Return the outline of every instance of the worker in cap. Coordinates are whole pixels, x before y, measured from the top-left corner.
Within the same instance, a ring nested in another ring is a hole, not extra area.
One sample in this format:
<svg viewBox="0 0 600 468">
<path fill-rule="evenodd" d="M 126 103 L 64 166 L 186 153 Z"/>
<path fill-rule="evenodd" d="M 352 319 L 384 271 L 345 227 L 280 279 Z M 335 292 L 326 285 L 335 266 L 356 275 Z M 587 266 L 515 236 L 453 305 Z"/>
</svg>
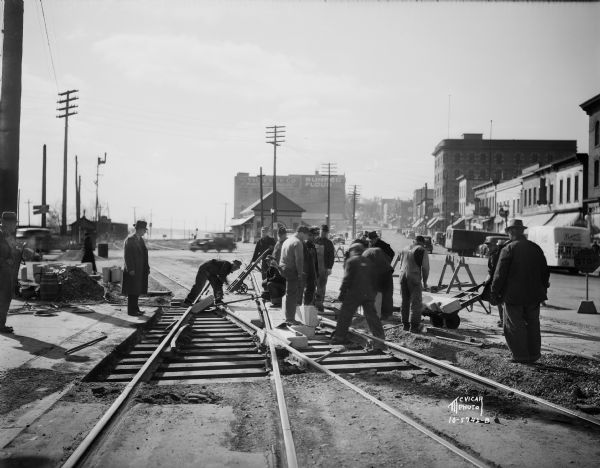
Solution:
<svg viewBox="0 0 600 468">
<path fill-rule="evenodd" d="M 375 292 L 371 281 L 372 272 L 371 261 L 361 255 L 365 249 L 361 243 L 354 243 L 348 249 L 349 254 L 344 266 L 344 275 L 340 289 L 339 299 L 342 303 L 336 326 L 331 339 L 331 345 L 344 344 L 348 343 L 347 333 L 354 314 L 359 306 L 362 306 L 365 318 L 372 335 L 385 341 L 385 332 L 374 308 Z M 372 347 L 379 350 L 383 347 L 382 343 L 375 342 Z"/>
<path fill-rule="evenodd" d="M 0 333 L 13 333 L 13 328 L 6 325 L 7 317 L 8 313 L 15 289 L 18 268 L 20 263 L 19 256 L 19 252 L 16 246 L 16 241 L 15 237 L 17 222 L 16 212 L 6 211 L 1 214 L 0 239 Z"/>
<path fill-rule="evenodd" d="M 419 235 L 415 239 L 413 245 L 405 248 L 402 253 L 402 259 L 400 271 L 400 283 L 402 300 L 401 305 L 401 314 L 404 331 L 409 331 L 412 333 L 420 333 L 421 325 L 420 327 L 423 306 L 422 297 L 422 293 L 423 289 L 427 289 L 427 283 L 430 269 L 428 252 L 425 248 L 425 240 L 423 236 Z"/>
<path fill-rule="evenodd" d="M 491 286 L 491 297 L 494 303 L 504 303 L 504 335 L 514 362 L 527 363 L 535 362 L 541 357 L 540 310 L 540 304 L 547 299 L 547 290 L 549 286 L 549 271 L 546 259 L 542 250 L 537 244 L 527 239 L 524 234 L 525 227 L 521 219 L 512 219 L 507 223 L 506 231 L 511 241 L 502 248 L 494 274 Z"/>
<path fill-rule="evenodd" d="M 264 225 L 261 229 L 261 238 L 257 241 L 251 262 L 255 262 L 265 251 L 269 251 L 265 256 L 272 253 L 276 242 L 274 238 L 270 236 L 270 229 Z M 263 281 L 266 277 L 266 273 L 269 266 L 267 262 L 264 257 L 261 263 L 261 274 Z"/>
<path fill-rule="evenodd" d="M 286 280 L 286 287 L 284 303 L 286 323 L 294 326 L 300 323 L 295 319 L 297 308 L 302 302 L 302 294 L 304 290 L 304 283 L 306 276 L 304 268 L 305 257 L 304 252 L 304 243 L 308 237 L 309 231 L 308 226 L 300 225 L 297 229 L 295 234 L 287 238 L 282 244 L 279 265 L 281 274 Z"/>
<path fill-rule="evenodd" d="M 231 262 L 223 260 L 213 259 L 201 264 L 198 269 L 194 285 L 184 301 L 185 304 L 190 305 L 195 303 L 198 297 L 202 292 L 208 280 L 213 290 L 214 299 L 215 303 L 222 302 L 223 296 L 223 284 L 227 282 L 227 276 L 241 267 L 241 261 L 235 259 Z"/>
<path fill-rule="evenodd" d="M 389 259 L 390 265 L 394 257 L 395 253 L 389 244 L 381 239 L 378 235 L 376 231 L 372 231 L 367 234 L 368 241 L 370 247 L 380 248 L 386 255 Z"/>
<path fill-rule="evenodd" d="M 315 247 L 317 251 L 318 267 L 318 276 L 315 300 L 315 305 L 318 311 L 323 312 L 324 310 L 324 301 L 326 290 L 327 281 L 330 274 L 331 274 L 335 258 L 335 251 L 333 243 L 329 238 L 329 226 L 326 224 L 322 224 L 320 228 L 319 236 L 314 241 Z"/>
<path fill-rule="evenodd" d="M 148 252 L 143 237 L 147 231 L 147 225 L 146 221 L 139 220 L 134 224 L 135 232 L 126 239 L 124 245 L 124 272 L 122 282 L 122 293 L 128 296 L 128 301 L 127 314 L 133 316 L 139 316 L 145 314 L 140 309 L 138 303 L 139 296 L 148 292 L 148 277 L 150 272 L 148 258 Z"/>
<path fill-rule="evenodd" d="M 314 242 L 319 233 L 319 229 L 313 226 L 309 228 L 309 233 L 304 244 L 304 266 L 305 276 L 303 300 L 302 303 L 305 305 L 314 305 L 316 289 L 318 278 L 319 265 L 318 264 L 318 256 L 315 244 Z"/>
</svg>

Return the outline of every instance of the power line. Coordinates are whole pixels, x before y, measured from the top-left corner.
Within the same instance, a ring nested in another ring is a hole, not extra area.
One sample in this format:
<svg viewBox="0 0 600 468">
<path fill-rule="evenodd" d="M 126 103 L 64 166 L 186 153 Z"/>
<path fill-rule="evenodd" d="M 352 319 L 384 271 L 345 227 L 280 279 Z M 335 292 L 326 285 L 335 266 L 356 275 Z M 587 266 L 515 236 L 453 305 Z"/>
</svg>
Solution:
<svg viewBox="0 0 600 468">
<path fill-rule="evenodd" d="M 43 4 L 42 0 L 40 0 L 40 4 L 42 13 L 42 15 L 47 42 L 50 58 L 53 73 L 57 90 L 59 89 L 59 87 L 55 68 L 53 56 L 48 32 L 46 18 Z"/>
</svg>

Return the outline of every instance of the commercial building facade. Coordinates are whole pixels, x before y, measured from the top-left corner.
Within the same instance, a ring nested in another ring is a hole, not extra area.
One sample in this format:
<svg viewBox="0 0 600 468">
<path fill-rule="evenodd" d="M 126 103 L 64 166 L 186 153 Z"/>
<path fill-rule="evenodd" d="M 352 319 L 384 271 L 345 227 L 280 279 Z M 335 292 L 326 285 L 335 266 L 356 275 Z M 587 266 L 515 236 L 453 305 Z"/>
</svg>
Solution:
<svg viewBox="0 0 600 468">
<path fill-rule="evenodd" d="M 579 106 L 589 115 L 589 137 L 587 185 L 587 196 L 584 202 L 584 207 L 588 217 L 587 220 L 593 234 L 600 234 L 600 93 Z"/>
<path fill-rule="evenodd" d="M 435 159 L 433 204 L 436 215 L 450 225 L 451 213 L 459 214 L 460 210 L 459 201 L 459 178 L 462 174 L 467 180 L 487 180 L 495 184 L 518 177 L 524 168 L 536 163 L 547 164 L 575 154 L 577 149 L 575 140 L 484 140 L 482 134 L 472 134 L 464 133 L 462 139 L 445 139 L 438 144 L 432 153 Z"/>
<path fill-rule="evenodd" d="M 321 224 L 325 222 L 327 211 L 328 187 L 328 176 L 316 173 L 312 175 L 304 175 L 294 174 L 277 176 L 276 186 L 277 192 L 282 194 L 303 208 L 302 219 L 306 224 Z M 238 218 L 245 209 L 260 198 L 260 175 L 252 176 L 248 173 L 237 173 L 234 180 L 234 217 Z M 345 175 L 332 175 L 330 179 L 330 211 L 332 230 L 345 228 L 346 224 L 345 218 L 346 198 L 346 180 Z M 263 195 L 273 191 L 273 177 L 263 175 Z"/>
</svg>

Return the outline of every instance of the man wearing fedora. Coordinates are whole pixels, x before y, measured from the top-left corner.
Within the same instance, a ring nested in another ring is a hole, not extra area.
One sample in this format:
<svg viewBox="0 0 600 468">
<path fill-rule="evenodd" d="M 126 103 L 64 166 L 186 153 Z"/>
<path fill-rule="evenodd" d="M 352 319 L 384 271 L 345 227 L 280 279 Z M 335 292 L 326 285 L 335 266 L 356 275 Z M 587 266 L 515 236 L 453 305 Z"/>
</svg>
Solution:
<svg viewBox="0 0 600 468">
<path fill-rule="evenodd" d="M 507 344 L 513 355 L 513 362 L 532 363 L 538 360 L 541 356 L 540 350 L 541 346 L 540 323 L 540 304 L 547 299 L 547 290 L 549 286 L 549 271 L 545 257 L 541 248 L 533 242 L 526 239 L 524 232 L 526 228 L 521 219 L 511 219 L 506 226 L 506 231 L 510 238 L 510 243 L 502 248 L 491 286 L 491 296 L 495 303 L 504 303 L 504 333 Z"/>
<path fill-rule="evenodd" d="M 16 213 L 12 212 L 3 212 L 1 216 L 0 237 L 0 333 L 13 333 L 13 328 L 6 325 L 7 316 L 14 292 L 17 273 L 16 271 L 19 266 L 19 252 L 16 246 L 15 236 L 17 221 Z"/>
<path fill-rule="evenodd" d="M 128 299 L 128 315 L 136 316 L 143 315 L 144 312 L 139 309 L 138 300 L 140 295 L 148 292 L 148 279 L 149 273 L 148 252 L 143 237 L 147 231 L 147 225 L 146 221 L 137 221 L 135 225 L 135 232 L 126 239 L 124 245 L 124 270 L 122 282 L 122 293 L 127 295 Z"/>
</svg>

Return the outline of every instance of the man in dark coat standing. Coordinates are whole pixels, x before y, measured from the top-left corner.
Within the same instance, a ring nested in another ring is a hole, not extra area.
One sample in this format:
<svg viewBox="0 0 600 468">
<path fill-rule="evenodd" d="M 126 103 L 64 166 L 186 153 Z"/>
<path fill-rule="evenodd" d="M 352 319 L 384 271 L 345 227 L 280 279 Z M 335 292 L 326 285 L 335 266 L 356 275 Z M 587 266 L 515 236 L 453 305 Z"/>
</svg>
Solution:
<svg viewBox="0 0 600 468">
<path fill-rule="evenodd" d="M 93 272 L 95 274 L 97 273 L 97 269 L 95 261 L 94 248 L 90 232 L 86 232 L 85 234 L 83 246 L 83 256 L 81 262 L 84 263 L 88 263 L 88 262 L 92 264 Z"/>
<path fill-rule="evenodd" d="M 136 316 L 143 315 L 144 312 L 139 309 L 138 302 L 139 296 L 148 292 L 148 279 L 149 273 L 148 252 L 143 237 L 147 231 L 147 225 L 146 221 L 137 221 L 135 225 L 135 233 L 131 234 L 126 240 L 124 244 L 124 270 L 122 284 L 122 292 L 128 296 L 128 315 Z"/>
<path fill-rule="evenodd" d="M 368 238 L 370 247 L 376 247 L 381 249 L 386 255 L 389 259 L 390 264 L 394 257 L 395 253 L 389 244 L 382 240 L 378 235 L 376 231 L 368 232 Z"/>
<path fill-rule="evenodd" d="M 507 224 L 506 231 L 510 238 L 510 243 L 502 249 L 491 286 L 491 295 L 496 303 L 503 302 L 505 306 L 504 315 L 504 333 L 507 344 L 513 355 L 513 362 L 530 363 L 535 362 L 541 357 L 540 310 L 540 304 L 547 299 L 547 290 L 549 286 L 549 271 L 545 257 L 541 248 L 533 242 L 526 239 L 524 235 L 525 228 L 521 219 L 512 219 Z"/>
<path fill-rule="evenodd" d="M 274 247 L 276 243 L 275 239 L 269 235 L 269 227 L 261 227 L 261 237 L 256 244 L 254 252 L 251 261 L 252 262 L 256 261 L 260 256 L 264 252 L 268 250 L 272 252 Z M 263 280 L 265 280 L 267 275 L 267 271 L 269 267 L 268 261 L 263 258 L 261 268 L 261 275 Z"/>
<path fill-rule="evenodd" d="M 6 325 L 7 317 L 14 292 L 18 269 L 20 265 L 20 253 L 16 246 L 16 242 L 15 235 L 17 223 L 17 216 L 15 212 L 2 212 L 1 218 L 0 233 L 0 333 L 13 333 L 13 328 Z"/>
<path fill-rule="evenodd" d="M 372 267 L 369 260 L 362 256 L 364 245 L 355 242 L 349 249 L 349 256 L 344 265 L 344 275 L 340 289 L 339 299 L 343 301 L 335 329 L 331 339 L 331 344 L 342 344 L 347 343 L 347 334 L 352 318 L 358 307 L 362 306 L 366 321 L 373 336 L 385 341 L 385 333 L 374 307 L 375 294 L 372 281 Z M 384 347 L 376 342 L 373 347 L 379 349 Z"/>
<path fill-rule="evenodd" d="M 328 238 L 329 232 L 329 225 L 323 224 L 320 229 L 320 235 L 315 239 L 314 243 L 317 250 L 318 257 L 321 261 L 319 265 L 317 288 L 315 298 L 315 305 L 318 311 L 323 312 L 324 310 L 324 301 L 328 276 L 331 274 L 335 259 L 335 250 L 332 241 Z"/>
<path fill-rule="evenodd" d="M 223 300 L 223 285 L 226 281 L 226 277 L 231 273 L 239 269 L 241 265 L 241 261 L 237 260 L 230 262 L 222 260 L 213 259 L 200 265 L 196 276 L 195 283 L 190 292 L 184 301 L 185 304 L 193 304 L 197 297 L 202 291 L 207 281 L 212 285 L 215 303 Z"/>
</svg>

